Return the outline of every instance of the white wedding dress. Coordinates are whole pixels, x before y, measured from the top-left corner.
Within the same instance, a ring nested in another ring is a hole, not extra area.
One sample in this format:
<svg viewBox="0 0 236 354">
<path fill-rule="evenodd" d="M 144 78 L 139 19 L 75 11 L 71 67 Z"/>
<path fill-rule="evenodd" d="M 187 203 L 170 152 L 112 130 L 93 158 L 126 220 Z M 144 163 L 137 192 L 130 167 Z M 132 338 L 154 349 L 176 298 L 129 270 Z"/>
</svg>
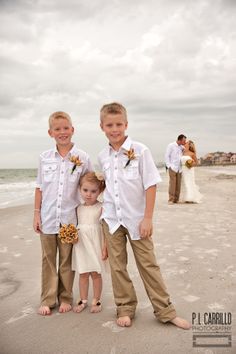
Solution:
<svg viewBox="0 0 236 354">
<path fill-rule="evenodd" d="M 181 157 L 182 171 L 182 176 L 181 191 L 181 195 L 180 199 L 184 202 L 187 202 L 200 203 L 202 198 L 202 194 L 199 191 L 199 189 L 195 182 L 195 178 L 194 167 L 188 168 L 185 164 L 187 160 L 192 160 L 191 156 L 184 155 Z"/>
</svg>

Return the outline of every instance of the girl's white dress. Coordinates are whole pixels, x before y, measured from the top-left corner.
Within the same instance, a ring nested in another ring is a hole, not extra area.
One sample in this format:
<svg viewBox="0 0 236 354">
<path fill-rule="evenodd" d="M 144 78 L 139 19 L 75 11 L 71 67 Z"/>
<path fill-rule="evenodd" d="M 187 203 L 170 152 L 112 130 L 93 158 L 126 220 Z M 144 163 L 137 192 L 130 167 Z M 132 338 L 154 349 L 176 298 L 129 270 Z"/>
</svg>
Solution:
<svg viewBox="0 0 236 354">
<path fill-rule="evenodd" d="M 182 178 L 181 191 L 181 195 L 180 199 L 185 202 L 201 203 L 202 195 L 199 191 L 199 189 L 195 182 L 195 171 L 194 167 L 188 168 L 185 164 L 187 160 L 192 160 L 192 158 L 191 157 L 187 155 L 183 155 L 181 158 L 182 168 Z"/>
<path fill-rule="evenodd" d="M 102 228 L 99 219 L 101 214 L 101 210 L 102 204 L 98 202 L 91 206 L 80 205 L 77 209 L 78 222 L 78 226 L 79 242 L 73 245 L 72 256 L 72 270 L 76 271 L 79 273 L 95 272 L 102 273 L 105 269 L 105 263 L 102 259 L 102 255 L 103 237 Z"/>
</svg>

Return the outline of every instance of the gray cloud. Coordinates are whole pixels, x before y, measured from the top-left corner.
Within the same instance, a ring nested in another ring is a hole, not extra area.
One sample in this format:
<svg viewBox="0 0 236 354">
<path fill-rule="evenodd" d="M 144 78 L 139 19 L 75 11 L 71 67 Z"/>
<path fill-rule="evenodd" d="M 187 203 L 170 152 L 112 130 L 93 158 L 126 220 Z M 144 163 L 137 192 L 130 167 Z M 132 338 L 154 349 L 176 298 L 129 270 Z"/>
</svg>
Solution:
<svg viewBox="0 0 236 354">
<path fill-rule="evenodd" d="M 236 150 L 233 134 L 236 126 L 234 119 L 235 114 L 236 74 L 235 66 L 236 50 L 235 2 L 219 0 L 213 1 L 165 0 L 131 1 L 127 2 L 119 0 L 94 2 L 41 0 L 35 1 L 0 1 L 0 41 L 1 55 L 0 60 L 1 74 L 0 87 L 2 93 L 0 97 L 1 106 L 0 117 L 2 123 L 1 136 L 4 154 L 1 154 L 1 165 L 8 166 L 7 156 L 20 144 L 21 156 L 26 156 L 35 140 L 35 154 L 29 162 L 29 166 L 37 160 L 36 156 L 44 147 L 45 142 L 50 145 L 51 141 L 47 136 L 47 118 L 51 112 L 60 109 L 68 111 L 74 120 L 78 134 L 74 137 L 79 140 L 81 147 L 88 150 L 94 159 L 105 140 L 99 130 L 98 117 L 100 106 L 106 102 L 116 100 L 126 104 L 130 121 L 129 129 L 132 136 L 150 145 L 154 155 L 158 160 L 162 159 L 167 142 L 175 139 L 179 132 L 184 132 L 196 140 L 200 154 L 215 150 Z M 10 137 L 14 123 L 14 140 Z M 90 134 L 94 137 L 91 145 Z"/>
</svg>

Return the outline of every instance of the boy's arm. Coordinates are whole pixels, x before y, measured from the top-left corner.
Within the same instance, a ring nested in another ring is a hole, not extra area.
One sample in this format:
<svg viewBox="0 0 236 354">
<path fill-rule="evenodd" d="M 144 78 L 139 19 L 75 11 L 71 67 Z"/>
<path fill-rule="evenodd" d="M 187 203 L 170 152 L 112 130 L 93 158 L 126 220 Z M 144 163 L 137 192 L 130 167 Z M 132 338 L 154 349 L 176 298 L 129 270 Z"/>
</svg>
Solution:
<svg viewBox="0 0 236 354">
<path fill-rule="evenodd" d="M 41 210 L 42 194 L 41 190 L 38 188 L 36 188 L 35 191 L 35 199 L 34 214 L 33 227 L 35 232 L 37 233 L 41 233 Z"/>
<path fill-rule="evenodd" d="M 139 226 L 139 230 L 141 238 L 146 238 L 151 237 L 153 230 L 152 220 L 155 203 L 156 194 L 156 190 L 157 188 L 155 184 L 154 186 L 150 186 L 145 192 L 146 196 L 146 204 L 145 208 L 144 217 Z"/>
</svg>

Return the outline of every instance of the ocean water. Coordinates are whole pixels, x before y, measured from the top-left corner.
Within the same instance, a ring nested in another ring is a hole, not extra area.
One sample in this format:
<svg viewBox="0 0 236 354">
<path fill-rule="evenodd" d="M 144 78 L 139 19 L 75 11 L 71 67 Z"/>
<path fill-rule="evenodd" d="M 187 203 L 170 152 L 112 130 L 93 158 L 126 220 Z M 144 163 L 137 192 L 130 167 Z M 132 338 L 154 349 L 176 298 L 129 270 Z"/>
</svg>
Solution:
<svg viewBox="0 0 236 354">
<path fill-rule="evenodd" d="M 36 169 L 0 169 L 0 208 L 6 208 L 11 206 L 15 206 L 33 203 L 34 199 L 34 195 L 35 183 L 37 171 Z"/>
</svg>

